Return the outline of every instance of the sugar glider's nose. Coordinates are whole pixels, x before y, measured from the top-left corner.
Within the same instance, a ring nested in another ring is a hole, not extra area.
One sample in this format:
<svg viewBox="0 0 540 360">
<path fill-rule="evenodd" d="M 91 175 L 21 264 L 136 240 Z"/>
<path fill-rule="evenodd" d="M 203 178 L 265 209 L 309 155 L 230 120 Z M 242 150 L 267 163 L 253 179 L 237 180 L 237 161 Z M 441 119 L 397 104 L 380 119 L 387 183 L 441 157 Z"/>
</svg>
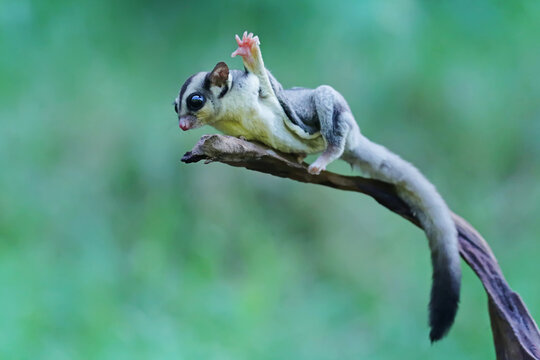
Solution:
<svg viewBox="0 0 540 360">
<path fill-rule="evenodd" d="M 184 131 L 191 129 L 195 124 L 197 119 L 196 118 L 195 116 L 191 115 L 184 115 L 179 117 L 179 127 Z"/>
</svg>

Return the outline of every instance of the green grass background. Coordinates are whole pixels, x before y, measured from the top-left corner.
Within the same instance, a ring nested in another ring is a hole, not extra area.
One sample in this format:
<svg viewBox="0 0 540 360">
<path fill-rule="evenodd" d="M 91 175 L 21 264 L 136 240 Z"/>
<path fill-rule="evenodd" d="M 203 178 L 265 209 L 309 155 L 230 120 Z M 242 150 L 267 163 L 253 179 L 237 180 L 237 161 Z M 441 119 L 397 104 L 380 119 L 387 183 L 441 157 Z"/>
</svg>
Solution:
<svg viewBox="0 0 540 360">
<path fill-rule="evenodd" d="M 181 133 L 171 104 L 184 80 L 193 73 L 209 69 L 223 59 L 233 68 L 241 68 L 241 60 L 228 58 L 235 47 L 233 35 L 247 29 L 260 35 L 266 64 L 285 87 L 330 84 L 346 96 L 364 134 L 416 164 L 436 185 L 454 211 L 468 219 L 489 241 L 512 287 L 522 295 L 533 316 L 540 320 L 539 252 L 540 248 L 540 3 L 536 1 L 308 1 L 132 1 L 0 0 L 0 359 L 313 359 L 494 359 L 485 294 L 475 275 L 464 265 L 462 300 L 455 326 L 445 340 L 431 347 L 428 340 L 427 306 L 431 272 L 426 241 L 421 231 L 364 196 L 299 183 L 220 165 L 184 165 L 179 160 L 202 134 L 215 132 L 211 127 Z M 333 164 L 329 169 L 350 174 L 345 164 Z"/>
</svg>

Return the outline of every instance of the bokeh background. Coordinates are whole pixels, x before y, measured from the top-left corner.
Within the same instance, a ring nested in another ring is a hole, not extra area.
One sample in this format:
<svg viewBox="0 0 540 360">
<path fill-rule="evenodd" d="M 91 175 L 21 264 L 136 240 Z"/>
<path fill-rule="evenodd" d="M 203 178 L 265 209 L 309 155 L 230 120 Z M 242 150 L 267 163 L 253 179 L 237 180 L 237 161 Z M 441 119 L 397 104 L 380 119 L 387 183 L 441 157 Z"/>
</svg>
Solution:
<svg viewBox="0 0 540 360">
<path fill-rule="evenodd" d="M 215 132 L 211 127 L 181 133 L 171 104 L 186 77 L 224 60 L 233 68 L 241 68 L 241 59 L 228 57 L 235 48 L 233 35 L 247 29 L 259 34 L 266 63 L 285 87 L 330 84 L 346 96 L 364 133 L 416 164 L 435 183 L 454 211 L 468 219 L 490 242 L 512 287 L 522 295 L 534 318 L 540 319 L 539 250 L 540 220 L 540 3 L 536 1 L 307 1 L 134 1 L 0 0 L 0 359 L 397 359 L 486 359 L 494 357 L 485 294 L 475 275 L 465 265 L 461 309 L 449 337 L 432 347 L 428 342 L 427 307 L 431 271 L 424 233 L 367 197 L 294 182 L 221 165 L 184 165 L 179 160 L 202 134 Z M 331 170 L 351 174 L 345 164 L 332 164 Z"/>
</svg>

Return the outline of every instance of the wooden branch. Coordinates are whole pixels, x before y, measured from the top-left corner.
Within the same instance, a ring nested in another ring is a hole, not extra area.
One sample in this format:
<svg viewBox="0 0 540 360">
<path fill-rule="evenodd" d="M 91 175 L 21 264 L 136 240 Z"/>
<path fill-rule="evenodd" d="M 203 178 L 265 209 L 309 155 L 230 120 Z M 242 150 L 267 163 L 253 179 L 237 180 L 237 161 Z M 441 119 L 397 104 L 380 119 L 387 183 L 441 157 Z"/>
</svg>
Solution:
<svg viewBox="0 0 540 360">
<path fill-rule="evenodd" d="M 461 256 L 479 277 L 488 295 L 488 305 L 497 360 L 540 360 L 540 332 L 519 295 L 510 288 L 488 244 L 474 228 L 458 215 L 452 214 L 458 231 Z M 262 145 L 223 135 L 204 135 L 191 151 L 186 153 L 182 159 L 186 164 L 203 160 L 207 163 L 218 161 L 236 167 L 240 167 L 302 182 L 323 185 L 338 189 L 359 192 L 373 197 L 377 202 L 420 227 L 420 225 L 408 206 L 397 195 L 393 185 L 379 181 L 356 176 L 345 176 L 325 171 L 318 175 L 312 175 L 307 172 L 307 164 L 297 162 L 294 156 L 277 152 Z"/>
</svg>

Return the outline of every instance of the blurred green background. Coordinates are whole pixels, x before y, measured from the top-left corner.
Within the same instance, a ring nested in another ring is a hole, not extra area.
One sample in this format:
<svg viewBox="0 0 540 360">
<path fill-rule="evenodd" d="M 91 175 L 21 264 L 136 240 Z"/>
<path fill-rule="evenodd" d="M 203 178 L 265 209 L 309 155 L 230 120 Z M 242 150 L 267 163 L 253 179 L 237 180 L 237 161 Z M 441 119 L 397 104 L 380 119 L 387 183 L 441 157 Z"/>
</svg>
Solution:
<svg viewBox="0 0 540 360">
<path fill-rule="evenodd" d="M 485 359 L 494 357 L 485 293 L 471 270 L 465 266 L 461 307 L 454 327 L 446 339 L 432 347 L 428 342 L 427 308 L 431 271 L 425 238 L 421 231 L 364 196 L 294 182 L 221 165 L 184 165 L 179 160 L 202 134 L 215 132 L 211 127 L 181 133 L 171 104 L 186 77 L 224 60 L 233 68 L 242 68 L 241 60 L 228 58 L 235 47 L 233 35 L 247 29 L 260 35 L 266 64 L 285 87 L 330 84 L 346 96 L 364 133 L 416 164 L 435 183 L 454 211 L 468 219 L 489 240 L 512 287 L 522 295 L 534 318 L 540 319 L 539 253 L 540 249 L 540 1 L 521 1 L 323 1 L 134 1 L 0 0 L 0 359 L 397 359 Z M 330 169 L 349 174 L 346 164 L 333 164 Z"/>
</svg>

